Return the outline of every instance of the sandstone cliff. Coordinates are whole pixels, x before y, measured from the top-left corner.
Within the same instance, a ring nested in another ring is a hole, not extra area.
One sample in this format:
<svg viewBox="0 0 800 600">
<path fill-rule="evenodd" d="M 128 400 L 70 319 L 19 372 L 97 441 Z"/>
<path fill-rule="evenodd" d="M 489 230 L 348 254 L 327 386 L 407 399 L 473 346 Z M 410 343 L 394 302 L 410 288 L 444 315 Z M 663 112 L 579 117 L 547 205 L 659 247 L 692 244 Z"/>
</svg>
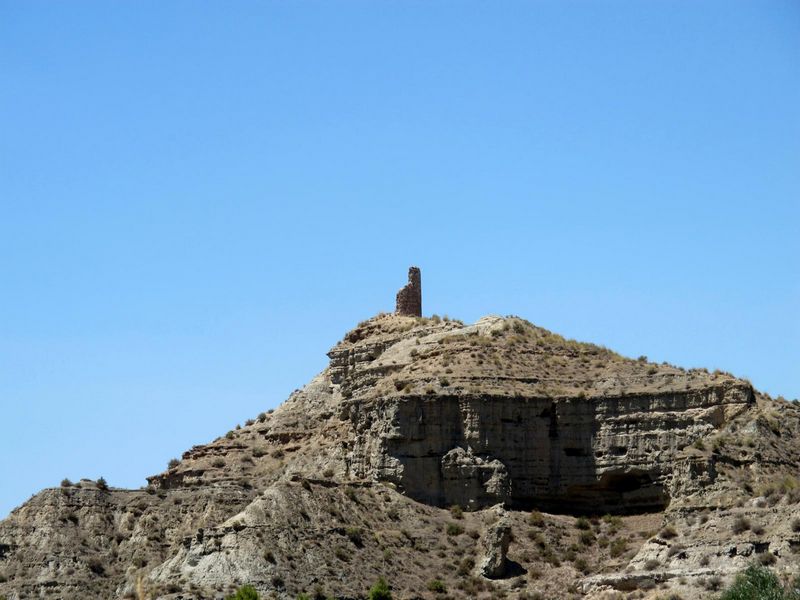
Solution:
<svg viewBox="0 0 800 600">
<path fill-rule="evenodd" d="M 383 314 L 358 325 L 329 351 L 330 366 L 272 413 L 262 415 L 206 445 L 195 447 L 142 490 L 103 489 L 90 481 L 42 491 L 0 523 L 0 596 L 19 598 L 220 598 L 235 585 L 254 584 L 265 597 L 294 598 L 300 592 L 359 599 L 379 575 L 387 576 L 398 598 L 442 597 L 435 580 L 453 597 L 646 597 L 670 588 L 687 599 L 703 597 L 755 558 L 788 574 L 798 571 L 795 554 L 800 548 L 800 490 L 798 484 L 800 413 L 794 404 L 769 398 L 734 376 L 625 358 L 603 347 L 570 341 L 516 317 L 487 317 L 470 326 L 457 321 Z"/>
</svg>

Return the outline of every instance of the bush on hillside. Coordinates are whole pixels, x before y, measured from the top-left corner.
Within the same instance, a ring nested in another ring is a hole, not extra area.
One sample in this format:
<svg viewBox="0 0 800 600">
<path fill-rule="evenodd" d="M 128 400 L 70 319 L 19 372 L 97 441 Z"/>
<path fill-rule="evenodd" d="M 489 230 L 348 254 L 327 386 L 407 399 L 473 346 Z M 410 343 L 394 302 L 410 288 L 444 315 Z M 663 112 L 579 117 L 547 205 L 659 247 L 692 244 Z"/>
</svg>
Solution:
<svg viewBox="0 0 800 600">
<path fill-rule="evenodd" d="M 259 600 L 259 596 L 255 588 L 249 585 L 245 585 L 237 589 L 236 593 L 227 597 L 226 600 Z"/>
<path fill-rule="evenodd" d="M 392 596 L 388 584 L 384 578 L 380 577 L 370 590 L 368 596 L 368 600 L 392 600 Z"/>
<path fill-rule="evenodd" d="M 788 589 L 784 588 L 775 574 L 767 568 L 759 565 L 752 565 L 738 575 L 732 585 L 720 595 L 720 600 L 800 600 L 800 591 L 797 586 L 797 581 Z"/>
</svg>

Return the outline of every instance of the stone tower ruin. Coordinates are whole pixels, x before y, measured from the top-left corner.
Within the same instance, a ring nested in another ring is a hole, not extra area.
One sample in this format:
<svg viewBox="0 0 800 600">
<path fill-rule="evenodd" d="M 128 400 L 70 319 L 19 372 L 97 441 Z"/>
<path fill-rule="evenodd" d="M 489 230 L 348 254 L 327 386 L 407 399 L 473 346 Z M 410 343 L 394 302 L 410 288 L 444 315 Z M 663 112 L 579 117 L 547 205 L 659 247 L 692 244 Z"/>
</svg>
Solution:
<svg viewBox="0 0 800 600">
<path fill-rule="evenodd" d="M 408 272 L 408 283 L 397 293 L 396 300 L 396 308 L 395 313 L 399 315 L 413 316 L 422 317 L 422 311 L 421 273 L 419 267 L 411 266 Z"/>
</svg>

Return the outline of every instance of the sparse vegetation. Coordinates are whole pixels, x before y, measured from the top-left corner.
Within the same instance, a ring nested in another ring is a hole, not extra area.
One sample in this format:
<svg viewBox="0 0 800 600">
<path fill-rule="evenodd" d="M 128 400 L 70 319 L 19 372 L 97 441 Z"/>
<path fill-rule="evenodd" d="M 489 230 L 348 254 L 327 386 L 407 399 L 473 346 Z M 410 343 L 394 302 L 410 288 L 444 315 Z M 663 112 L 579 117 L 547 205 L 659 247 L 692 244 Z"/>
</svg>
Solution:
<svg viewBox="0 0 800 600">
<path fill-rule="evenodd" d="M 457 570 L 457 574 L 461 576 L 466 576 L 470 574 L 475 565 L 474 559 L 470 558 L 464 558 L 459 564 Z"/>
<path fill-rule="evenodd" d="M 750 521 L 746 517 L 739 515 L 735 520 L 732 526 L 732 529 L 735 534 L 740 534 L 750 529 L 751 525 Z"/>
<path fill-rule="evenodd" d="M 339 546 L 334 549 L 334 555 L 341 561 L 345 562 L 349 561 L 350 557 L 350 553 L 340 546 Z"/>
<path fill-rule="evenodd" d="M 609 553 L 612 558 L 616 558 L 624 554 L 627 550 L 627 539 L 621 538 L 617 538 L 610 542 L 609 547 Z"/>
<path fill-rule="evenodd" d="M 574 560 L 574 567 L 579 571 L 584 574 L 586 574 L 590 572 L 589 564 L 588 564 L 587 560 L 581 557 Z"/>
<path fill-rule="evenodd" d="M 362 532 L 361 528 L 355 527 L 348 527 L 345 532 L 349 540 L 355 545 L 359 547 L 363 545 L 363 541 Z"/>
<path fill-rule="evenodd" d="M 446 531 L 447 535 L 451 536 L 455 536 L 460 535 L 465 531 L 463 527 L 460 523 L 449 522 L 446 526 Z"/>
<path fill-rule="evenodd" d="M 380 577 L 370 590 L 368 596 L 368 600 L 392 600 L 392 595 L 388 584 L 384 578 Z"/>
<path fill-rule="evenodd" d="M 543 517 L 542 513 L 537 510 L 533 510 L 528 517 L 528 522 L 531 526 L 536 527 L 542 527 L 545 523 L 544 517 Z"/>
<path fill-rule="evenodd" d="M 259 600 L 259 596 L 255 588 L 249 585 L 245 585 L 237 589 L 238 590 L 234 594 L 227 597 L 226 600 Z"/>
<path fill-rule="evenodd" d="M 579 541 L 582 545 L 586 546 L 590 546 L 594 543 L 596 539 L 594 534 L 591 531 L 587 530 L 583 531 L 579 534 Z"/>
<path fill-rule="evenodd" d="M 670 525 L 667 525 L 660 531 L 658 535 L 661 539 L 668 540 L 673 539 L 678 536 L 678 533 L 674 526 Z"/>
<path fill-rule="evenodd" d="M 427 587 L 428 590 L 435 593 L 446 593 L 447 589 L 446 590 L 446 585 L 440 579 L 435 579 L 428 582 Z"/>
</svg>

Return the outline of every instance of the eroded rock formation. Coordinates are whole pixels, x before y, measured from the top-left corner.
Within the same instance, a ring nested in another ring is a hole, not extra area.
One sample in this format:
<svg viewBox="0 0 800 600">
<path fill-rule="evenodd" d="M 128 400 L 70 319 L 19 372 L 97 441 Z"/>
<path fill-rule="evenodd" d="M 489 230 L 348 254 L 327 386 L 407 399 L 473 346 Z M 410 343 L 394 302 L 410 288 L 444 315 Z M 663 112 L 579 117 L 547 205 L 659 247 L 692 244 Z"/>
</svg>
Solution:
<svg viewBox="0 0 800 600">
<path fill-rule="evenodd" d="M 393 343 L 377 354 L 369 341 L 345 342 L 348 354 L 363 359 L 351 362 L 350 382 L 357 397 L 362 391 L 365 398 L 351 402 L 350 418 L 360 435 L 352 456 L 352 467 L 359 476 L 392 481 L 417 500 L 442 506 L 454 504 L 478 508 L 504 501 L 515 507 L 584 513 L 662 510 L 669 502 L 671 490 L 693 476 L 713 476 L 713 467 L 681 452 L 743 411 L 755 401 L 752 387 L 744 381 L 698 373 L 680 373 L 675 369 L 626 359 L 592 346 L 564 347 L 554 363 L 554 350 L 538 347 L 546 335 L 527 325 L 510 335 L 506 319 L 485 319 L 475 325 L 414 338 L 414 344 Z M 476 347 L 499 349 L 514 335 L 517 364 L 498 378 L 496 374 L 484 375 L 470 364 Z M 550 381 L 559 381 L 588 360 L 603 369 L 618 369 L 613 380 L 606 375 L 575 392 L 547 390 Z M 373 382 L 378 375 L 394 377 L 402 387 L 387 394 L 374 394 Z M 436 377 L 441 350 L 447 348 L 445 374 Z M 373 349 L 372 353 L 358 352 L 361 343 Z M 341 348 L 330 353 L 333 358 L 345 350 Z"/>
</svg>

